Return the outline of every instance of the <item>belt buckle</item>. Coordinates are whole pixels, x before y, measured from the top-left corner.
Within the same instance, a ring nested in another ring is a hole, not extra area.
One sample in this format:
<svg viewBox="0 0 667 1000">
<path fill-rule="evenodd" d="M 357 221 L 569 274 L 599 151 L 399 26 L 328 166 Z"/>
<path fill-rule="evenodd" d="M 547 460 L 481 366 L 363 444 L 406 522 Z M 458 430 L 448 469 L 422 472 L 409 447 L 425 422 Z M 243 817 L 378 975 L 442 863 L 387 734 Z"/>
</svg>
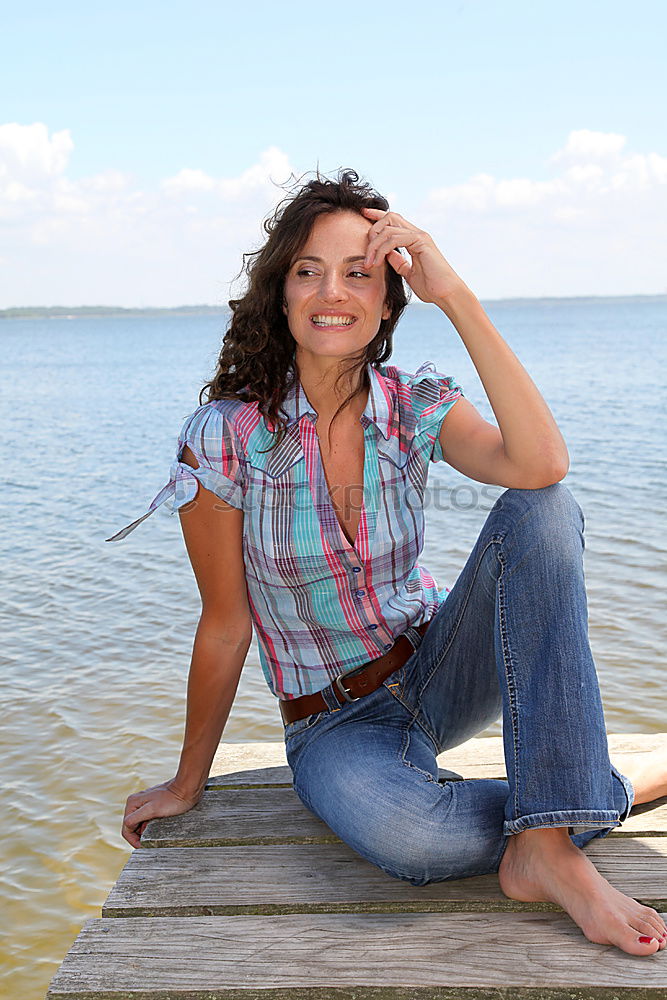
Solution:
<svg viewBox="0 0 667 1000">
<path fill-rule="evenodd" d="M 337 689 L 340 693 L 343 698 L 346 702 L 351 703 L 355 702 L 361 698 L 359 697 L 351 697 L 347 689 L 342 685 L 342 679 L 345 675 L 340 674 L 335 678 L 334 683 Z"/>
</svg>

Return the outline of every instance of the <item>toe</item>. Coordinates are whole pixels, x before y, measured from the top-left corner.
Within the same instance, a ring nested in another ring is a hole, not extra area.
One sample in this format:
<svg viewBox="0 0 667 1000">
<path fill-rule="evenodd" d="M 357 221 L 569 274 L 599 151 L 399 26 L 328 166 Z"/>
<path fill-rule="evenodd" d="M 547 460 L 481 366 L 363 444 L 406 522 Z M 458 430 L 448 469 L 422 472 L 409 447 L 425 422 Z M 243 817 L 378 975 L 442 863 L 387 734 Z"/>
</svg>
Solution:
<svg viewBox="0 0 667 1000">
<path fill-rule="evenodd" d="M 635 939 L 636 943 L 625 949 L 631 954 L 642 955 L 648 955 L 655 954 L 659 948 L 659 942 L 654 938 L 642 935 Z"/>
<path fill-rule="evenodd" d="M 667 930 L 660 914 L 651 908 L 645 906 L 638 914 L 638 921 L 630 920 L 631 925 L 640 930 L 640 934 L 650 933 L 659 938 L 663 937 L 667 934 Z M 650 927 L 649 932 L 645 929 L 640 929 L 640 924 L 642 928 Z"/>
<path fill-rule="evenodd" d="M 633 932 L 639 937 L 655 939 L 659 946 L 660 943 L 661 932 L 657 930 L 653 923 L 649 921 L 640 919 L 630 919 L 628 923 Z"/>
<path fill-rule="evenodd" d="M 659 937 L 662 933 L 654 921 L 649 918 L 638 916 L 628 921 L 631 927 L 632 927 L 641 935 L 657 936 Z"/>
</svg>

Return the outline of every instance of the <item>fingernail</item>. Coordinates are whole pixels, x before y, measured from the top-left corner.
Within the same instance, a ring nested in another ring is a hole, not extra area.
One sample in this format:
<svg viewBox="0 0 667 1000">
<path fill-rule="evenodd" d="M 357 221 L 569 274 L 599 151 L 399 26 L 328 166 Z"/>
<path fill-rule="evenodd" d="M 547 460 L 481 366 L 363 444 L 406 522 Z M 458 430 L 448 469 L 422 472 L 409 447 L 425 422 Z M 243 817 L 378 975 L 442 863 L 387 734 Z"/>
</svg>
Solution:
<svg viewBox="0 0 667 1000">
<path fill-rule="evenodd" d="M 644 936 L 640 936 L 639 938 L 639 942 L 642 943 L 650 943 L 655 939 L 652 937 Z"/>
</svg>

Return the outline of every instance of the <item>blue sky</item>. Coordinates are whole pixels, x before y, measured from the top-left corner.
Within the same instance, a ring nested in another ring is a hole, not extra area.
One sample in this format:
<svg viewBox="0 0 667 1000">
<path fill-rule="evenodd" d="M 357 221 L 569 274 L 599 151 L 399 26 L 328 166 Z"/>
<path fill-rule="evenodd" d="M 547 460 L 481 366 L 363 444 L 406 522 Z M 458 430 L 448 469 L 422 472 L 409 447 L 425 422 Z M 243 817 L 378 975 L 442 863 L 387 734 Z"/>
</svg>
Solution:
<svg viewBox="0 0 667 1000">
<path fill-rule="evenodd" d="M 645 244 L 647 256 L 666 234 L 656 220 L 666 202 L 662 163 L 667 153 L 664 40 L 667 34 L 667 4 L 639 0 L 637 4 L 460 0 L 416 4 L 371 2 L 360 5 L 180 2 L 121 2 L 100 9 L 82 3 L 34 4 L 3 13 L 3 57 L 0 67 L 0 124 L 22 126 L 0 134 L 0 183 L 11 233 L 0 241 L 0 305 L 112 300 L 121 304 L 170 304 L 177 293 L 190 301 L 218 301 L 223 283 L 238 270 L 239 255 L 271 204 L 270 180 L 284 167 L 298 172 L 352 165 L 390 197 L 396 209 L 436 235 L 442 249 L 471 268 L 481 295 L 667 292 L 667 275 L 633 261 L 633 274 L 623 277 L 623 247 L 610 248 L 609 215 L 617 212 L 621 232 L 628 227 L 628 253 Z M 578 218 L 571 240 L 581 245 L 583 225 L 588 256 L 611 252 L 614 260 L 581 273 L 585 258 L 568 269 L 558 257 L 568 245 L 563 224 Z M 245 177 L 255 194 L 236 198 L 231 215 L 211 186 L 203 204 L 204 177 L 229 182 Z M 103 246 L 111 202 L 126 221 L 125 244 L 119 232 Z M 494 268 L 494 257 L 474 250 L 488 244 L 513 256 L 515 267 Z M 150 262 L 150 244 L 161 227 L 173 251 Z M 516 180 L 531 184 L 518 199 L 518 215 L 501 192 Z M 217 234 L 188 226 L 193 217 L 218 221 Z M 196 265 L 198 232 L 203 260 L 219 254 L 204 276 Z M 635 213 L 626 178 L 629 160 L 639 203 Z M 476 176 L 494 179 L 480 203 Z M 185 191 L 167 182 L 191 170 Z M 544 245 L 544 270 L 535 269 L 535 254 Z M 80 276 L 76 286 L 65 272 L 67 260 Z M 49 275 L 49 251 L 63 269 Z M 609 194 L 626 184 L 623 205 Z M 188 251 L 177 269 L 177 247 L 183 242 Z M 264 190 L 251 177 L 264 171 Z M 591 135 L 623 137 L 596 142 Z M 604 169 L 594 182 L 591 166 Z M 191 282 L 184 275 L 194 258 Z M 41 133 L 24 131 L 40 122 Z M 497 220 L 500 196 L 505 214 Z"/>
</svg>

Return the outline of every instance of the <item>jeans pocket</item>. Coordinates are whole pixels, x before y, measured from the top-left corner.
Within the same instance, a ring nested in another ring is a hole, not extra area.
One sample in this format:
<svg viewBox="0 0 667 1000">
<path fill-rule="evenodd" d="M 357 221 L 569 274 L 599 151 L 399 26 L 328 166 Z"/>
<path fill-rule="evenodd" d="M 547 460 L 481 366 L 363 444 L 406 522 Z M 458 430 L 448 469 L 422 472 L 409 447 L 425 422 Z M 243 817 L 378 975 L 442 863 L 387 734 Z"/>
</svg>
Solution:
<svg viewBox="0 0 667 1000">
<path fill-rule="evenodd" d="M 286 742 L 296 735 L 313 727 L 326 713 L 323 709 L 322 711 L 309 715 L 288 724 L 284 727 L 284 738 Z"/>
</svg>

